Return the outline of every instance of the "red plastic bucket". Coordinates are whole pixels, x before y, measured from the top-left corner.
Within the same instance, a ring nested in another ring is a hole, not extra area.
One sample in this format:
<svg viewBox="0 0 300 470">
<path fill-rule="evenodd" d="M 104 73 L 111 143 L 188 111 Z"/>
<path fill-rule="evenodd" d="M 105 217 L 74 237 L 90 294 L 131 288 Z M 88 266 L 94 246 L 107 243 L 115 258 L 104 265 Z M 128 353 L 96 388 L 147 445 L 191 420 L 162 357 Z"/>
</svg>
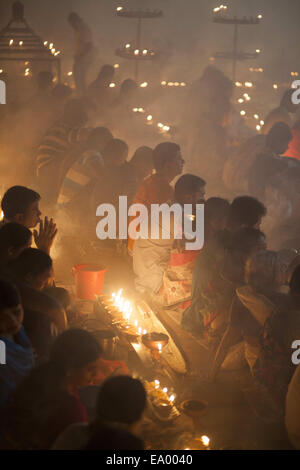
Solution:
<svg viewBox="0 0 300 470">
<path fill-rule="evenodd" d="M 86 264 L 82 264 L 72 267 L 72 273 L 75 279 L 75 293 L 77 298 L 85 300 L 95 300 L 95 295 L 101 295 L 103 289 L 104 277 L 106 269 L 101 266 L 92 265 Z"/>
</svg>

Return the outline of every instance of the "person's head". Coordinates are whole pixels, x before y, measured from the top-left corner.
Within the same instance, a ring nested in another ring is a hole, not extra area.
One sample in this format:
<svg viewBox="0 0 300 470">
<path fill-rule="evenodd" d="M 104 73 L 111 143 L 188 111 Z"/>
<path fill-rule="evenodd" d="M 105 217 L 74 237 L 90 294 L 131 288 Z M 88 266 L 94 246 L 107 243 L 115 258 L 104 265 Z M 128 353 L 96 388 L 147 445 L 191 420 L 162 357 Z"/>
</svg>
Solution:
<svg viewBox="0 0 300 470">
<path fill-rule="evenodd" d="M 81 27 L 82 22 L 82 18 L 75 12 L 71 12 L 68 17 L 68 21 L 71 27 L 75 30 L 76 30 Z"/>
<path fill-rule="evenodd" d="M 142 146 L 137 149 L 134 154 L 129 163 L 132 167 L 138 179 L 142 180 L 152 173 L 154 167 L 153 162 L 153 152 L 151 148 L 146 146 Z"/>
<path fill-rule="evenodd" d="M 291 294 L 296 295 L 300 295 L 300 265 L 296 267 L 292 275 L 289 285 Z"/>
<path fill-rule="evenodd" d="M 246 264 L 245 275 L 246 282 L 257 292 L 270 292 L 275 291 L 285 282 L 285 270 L 284 270 L 278 253 L 266 250 L 258 252 L 249 258 Z"/>
<path fill-rule="evenodd" d="M 97 127 L 93 129 L 90 131 L 87 141 L 87 145 L 88 149 L 97 150 L 101 152 L 105 149 L 106 145 L 113 140 L 113 136 L 111 132 L 107 128 L 103 127 Z"/>
<path fill-rule="evenodd" d="M 12 222 L 6 224 L 0 228 L 0 263 L 4 265 L 9 261 L 18 257 L 22 251 L 23 251 L 27 248 L 31 247 L 32 241 L 32 234 L 30 230 L 26 227 L 20 224 Z"/>
<path fill-rule="evenodd" d="M 205 199 L 205 188 L 206 182 L 201 178 L 195 175 L 189 174 L 185 174 L 180 177 L 175 184 L 174 193 L 175 202 L 176 202 L 182 205 L 187 204 L 192 204 L 192 205 L 204 203 Z"/>
<path fill-rule="evenodd" d="M 144 450 L 144 445 L 142 440 L 121 427 L 114 425 L 106 425 L 96 430 L 94 434 L 90 438 L 86 446 L 83 450 Z"/>
<path fill-rule="evenodd" d="M 23 317 L 23 309 L 20 298 L 19 294 L 15 286 L 6 280 L 0 278 L 0 335 L 7 335 L 12 336 L 17 334 L 22 327 Z"/>
<path fill-rule="evenodd" d="M 285 153 L 289 146 L 289 144 L 292 139 L 292 133 L 290 127 L 286 123 L 282 122 L 277 122 L 270 130 L 266 137 L 266 146 L 272 150 L 275 154 L 281 155 Z"/>
<path fill-rule="evenodd" d="M 120 90 L 120 96 L 123 98 L 132 99 L 130 98 L 134 97 L 138 89 L 138 85 L 137 84 L 134 80 L 130 79 L 126 79 L 121 83 Z"/>
<path fill-rule="evenodd" d="M 34 289 L 39 291 L 45 288 L 53 277 L 53 266 L 51 258 L 49 255 L 42 251 L 34 248 L 28 248 L 21 252 L 21 253 L 16 260 L 15 265 L 15 270 L 16 274 L 21 281 L 25 282 L 29 285 Z"/>
<path fill-rule="evenodd" d="M 93 384 L 99 373 L 102 351 L 101 347 L 92 334 L 84 330 L 76 329 L 69 329 L 60 334 L 54 342 L 51 348 L 48 360 L 32 370 L 28 376 L 22 381 L 15 394 L 15 401 L 17 408 L 21 409 L 31 410 L 33 415 L 33 421 L 39 418 L 39 413 L 49 412 L 56 405 L 53 399 L 58 391 L 60 394 L 64 391 L 74 392 L 77 388 L 86 387 Z"/>
<path fill-rule="evenodd" d="M 256 253 L 262 251 L 266 250 L 266 238 L 263 232 L 257 229 L 249 227 L 245 227 L 238 230 L 232 234 L 230 244 L 230 250 L 233 255 L 236 259 L 240 259 L 246 261 L 250 257 Z"/>
<path fill-rule="evenodd" d="M 51 349 L 49 361 L 60 370 L 66 381 L 68 386 L 78 387 L 85 387 L 93 384 L 98 376 L 101 368 L 101 364 L 102 348 L 94 336 L 90 333 L 81 329 L 71 329 L 63 332 L 56 340 Z"/>
<path fill-rule="evenodd" d="M 228 219 L 228 230 L 234 231 L 240 228 L 245 227 L 250 227 L 259 229 L 262 223 L 262 219 L 266 214 L 267 211 L 265 207 L 260 201 L 255 198 L 248 196 L 242 196 L 234 199 L 230 206 L 229 210 Z"/>
<path fill-rule="evenodd" d="M 42 71 L 38 73 L 37 78 L 37 82 L 38 90 L 41 92 L 46 92 L 50 91 L 53 85 L 53 78 L 54 78 L 51 72 L 47 71 Z"/>
<path fill-rule="evenodd" d="M 128 145 L 123 141 L 119 139 L 113 139 L 108 142 L 103 150 L 102 154 L 106 167 L 117 167 L 122 165 L 125 163 L 128 156 Z"/>
<path fill-rule="evenodd" d="M 7 190 L 2 199 L 1 203 L 1 207 L 4 214 L 4 218 L 8 221 L 18 223 L 28 228 L 34 228 L 40 220 L 41 213 L 39 207 L 40 195 L 36 192 L 28 188 L 21 186 L 14 186 Z"/>
<path fill-rule="evenodd" d="M 163 175 L 168 181 L 172 181 L 174 178 L 182 173 L 184 164 L 185 163 L 182 157 L 180 146 L 178 144 L 169 142 L 163 142 L 165 143 L 158 144 L 153 151 L 153 162 L 156 173 Z"/>
<path fill-rule="evenodd" d="M 227 221 L 230 206 L 230 204 L 227 200 L 217 197 L 212 197 L 207 200 L 205 204 L 205 231 L 211 233 L 215 233 L 226 228 Z"/>
<path fill-rule="evenodd" d="M 88 119 L 88 115 L 86 109 L 86 107 L 81 99 L 70 99 L 65 103 L 63 115 L 63 119 L 65 123 L 71 127 L 83 127 L 87 123 Z"/>
<path fill-rule="evenodd" d="M 110 423 L 121 423 L 129 427 L 138 422 L 141 418 L 146 406 L 146 392 L 142 383 L 137 379 L 124 375 L 119 375 L 106 380 L 102 385 L 99 391 L 96 412 L 96 422 L 101 424 Z"/>
<path fill-rule="evenodd" d="M 288 111 L 290 113 L 296 113 L 298 106 L 298 105 L 293 103 L 292 98 L 292 96 L 295 90 L 293 89 L 287 89 L 282 98 L 280 103 L 280 107 L 282 107 Z"/>
<path fill-rule="evenodd" d="M 72 95 L 72 88 L 66 85 L 59 83 L 53 89 L 51 93 L 52 97 L 59 102 L 63 102 L 67 99 Z"/>
<path fill-rule="evenodd" d="M 101 81 L 104 85 L 107 85 L 112 81 L 115 74 L 115 70 L 114 66 L 107 64 L 103 66 L 102 66 L 100 70 L 98 75 L 97 80 Z"/>
</svg>

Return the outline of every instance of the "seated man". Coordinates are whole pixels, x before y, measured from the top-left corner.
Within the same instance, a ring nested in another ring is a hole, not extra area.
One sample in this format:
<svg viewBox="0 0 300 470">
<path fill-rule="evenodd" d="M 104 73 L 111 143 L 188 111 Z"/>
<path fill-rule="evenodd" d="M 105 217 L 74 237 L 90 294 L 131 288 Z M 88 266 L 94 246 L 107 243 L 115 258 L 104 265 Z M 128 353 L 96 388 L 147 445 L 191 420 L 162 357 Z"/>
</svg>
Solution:
<svg viewBox="0 0 300 470">
<path fill-rule="evenodd" d="M 228 209 L 221 209 L 226 213 L 225 217 L 220 217 L 219 203 L 208 209 L 210 221 L 205 230 L 205 244 L 196 261 L 193 277 L 192 299 L 191 304 L 185 311 L 182 318 L 182 327 L 187 330 L 201 335 L 210 347 L 216 347 L 220 339 L 219 324 L 224 323 L 223 319 L 227 318 L 233 295 L 233 289 L 234 283 L 230 280 L 225 278 L 223 274 L 225 263 L 232 241 L 232 235 L 238 233 L 242 229 L 250 228 L 258 230 L 266 213 L 266 209 L 262 203 L 254 198 L 247 196 L 242 196 L 234 200 Z M 236 249 L 240 245 L 244 249 L 244 237 L 247 241 L 246 232 L 242 233 L 242 239 L 238 241 Z M 252 235 L 251 230 L 248 234 L 250 242 Z M 227 230 L 223 229 L 227 221 Z M 234 268 L 233 259 L 230 263 Z"/>
<path fill-rule="evenodd" d="M 26 321 L 26 310 L 34 311 L 46 315 L 51 318 L 56 327 L 60 332 L 67 328 L 67 324 L 66 313 L 61 304 L 54 298 L 42 291 L 53 281 L 53 270 L 52 261 L 49 255 L 39 250 L 33 248 L 29 248 L 24 250 L 16 260 L 12 268 L 12 277 L 16 282 L 19 289 L 25 313 L 25 323 Z M 28 330 L 27 333 L 30 338 L 30 333 Z"/>
<path fill-rule="evenodd" d="M 133 204 L 143 204 L 149 210 L 152 204 L 161 204 L 173 200 L 174 194 L 174 190 L 170 184 L 174 179 L 174 178 L 182 173 L 184 163 L 179 145 L 169 142 L 158 144 L 153 152 L 153 162 L 155 173 L 141 183 L 135 196 L 133 199 Z M 130 254 L 132 254 L 134 244 L 134 240 L 128 238 L 128 249 Z"/>
<path fill-rule="evenodd" d="M 28 188 L 21 186 L 15 186 L 8 189 L 4 195 L 1 202 L 1 207 L 4 214 L 4 219 L 3 223 L 12 222 L 20 224 L 29 229 L 36 227 L 39 223 L 39 231 L 35 230 L 33 231 L 34 238 L 37 248 L 49 254 L 57 232 L 56 225 L 51 218 L 50 222 L 46 216 L 43 222 L 40 217 L 42 214 L 39 207 L 40 195 L 36 192 Z"/>
<path fill-rule="evenodd" d="M 11 395 L 15 390 L 18 385 L 34 366 L 34 357 L 30 342 L 26 334 L 22 325 L 23 319 L 23 309 L 18 291 L 12 284 L 4 280 L 0 280 L 0 352 L 4 351 L 2 345 L 5 344 L 4 354 L 5 364 L 1 362 L 2 354 L 0 356 L 0 407 L 4 406 Z"/>
<path fill-rule="evenodd" d="M 136 287 L 138 291 L 142 293 L 147 292 L 151 295 L 156 295 L 155 299 L 161 303 L 168 302 L 163 292 L 163 286 L 164 272 L 168 265 L 177 230 L 183 229 L 180 227 L 177 228 L 175 218 L 171 213 L 169 227 L 163 224 L 164 220 L 160 220 L 159 225 L 159 239 L 150 238 L 150 236 L 146 239 L 139 239 L 135 240 L 133 251 L 133 266 L 136 277 Z M 183 207 L 186 204 L 191 204 L 194 210 L 196 204 L 203 203 L 205 192 L 205 182 L 201 178 L 194 175 L 183 175 L 177 182 L 175 186 L 175 202 Z M 170 229 L 169 233 L 166 232 Z"/>
</svg>

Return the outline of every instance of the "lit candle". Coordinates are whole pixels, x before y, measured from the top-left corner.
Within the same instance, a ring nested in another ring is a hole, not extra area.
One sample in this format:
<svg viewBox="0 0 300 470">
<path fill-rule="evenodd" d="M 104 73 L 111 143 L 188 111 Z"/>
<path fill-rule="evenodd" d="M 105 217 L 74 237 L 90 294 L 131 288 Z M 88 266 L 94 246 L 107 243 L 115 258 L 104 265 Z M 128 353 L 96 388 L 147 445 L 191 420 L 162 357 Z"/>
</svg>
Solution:
<svg viewBox="0 0 300 470">
<path fill-rule="evenodd" d="M 202 437 L 201 435 L 201 441 L 204 446 L 208 449 L 210 444 L 210 438 L 207 436 L 203 435 Z"/>
</svg>

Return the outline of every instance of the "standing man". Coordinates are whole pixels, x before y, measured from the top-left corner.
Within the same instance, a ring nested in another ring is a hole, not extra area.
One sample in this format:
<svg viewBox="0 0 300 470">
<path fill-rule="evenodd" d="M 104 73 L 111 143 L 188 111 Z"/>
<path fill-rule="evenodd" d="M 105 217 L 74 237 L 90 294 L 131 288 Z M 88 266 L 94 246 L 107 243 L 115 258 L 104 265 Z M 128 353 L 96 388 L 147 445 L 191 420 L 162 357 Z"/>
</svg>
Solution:
<svg viewBox="0 0 300 470">
<path fill-rule="evenodd" d="M 74 60 L 73 73 L 76 89 L 79 94 L 83 94 L 86 89 L 86 76 L 88 68 L 91 64 L 94 47 L 93 43 L 93 39 L 91 31 L 89 27 L 77 13 L 73 12 L 69 15 L 68 19 L 70 26 L 74 29 L 75 49 Z"/>
</svg>

